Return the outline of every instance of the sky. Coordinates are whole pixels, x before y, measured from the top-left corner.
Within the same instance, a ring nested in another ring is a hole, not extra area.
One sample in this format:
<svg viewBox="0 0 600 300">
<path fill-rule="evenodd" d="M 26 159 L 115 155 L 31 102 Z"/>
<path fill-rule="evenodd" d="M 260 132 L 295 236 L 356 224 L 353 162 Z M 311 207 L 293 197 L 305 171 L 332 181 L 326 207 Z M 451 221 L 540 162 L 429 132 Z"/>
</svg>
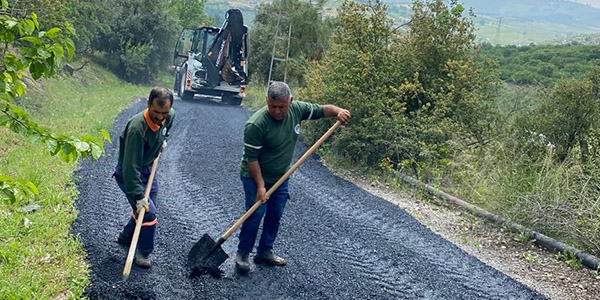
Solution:
<svg viewBox="0 0 600 300">
<path fill-rule="evenodd" d="M 570 1 L 579 3 L 583 4 L 587 4 L 591 5 L 591 6 L 596 8 L 600 8 L 600 0 L 570 0 Z"/>
</svg>

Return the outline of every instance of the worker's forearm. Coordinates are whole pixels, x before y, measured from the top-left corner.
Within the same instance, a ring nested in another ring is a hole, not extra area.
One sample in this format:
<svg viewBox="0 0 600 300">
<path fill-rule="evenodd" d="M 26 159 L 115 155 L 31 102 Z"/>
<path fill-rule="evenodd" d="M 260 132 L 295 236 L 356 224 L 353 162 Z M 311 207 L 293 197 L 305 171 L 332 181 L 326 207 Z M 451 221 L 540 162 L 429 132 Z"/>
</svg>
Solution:
<svg viewBox="0 0 600 300">
<path fill-rule="evenodd" d="M 264 180 L 262 176 L 260 165 L 257 161 L 253 161 L 248 163 L 248 169 L 250 173 L 256 184 L 257 188 L 264 188 L 265 184 Z"/>
<path fill-rule="evenodd" d="M 325 104 L 327 105 L 323 105 L 323 113 L 324 117 L 336 117 L 342 110 L 342 108 L 329 104 Z"/>
</svg>

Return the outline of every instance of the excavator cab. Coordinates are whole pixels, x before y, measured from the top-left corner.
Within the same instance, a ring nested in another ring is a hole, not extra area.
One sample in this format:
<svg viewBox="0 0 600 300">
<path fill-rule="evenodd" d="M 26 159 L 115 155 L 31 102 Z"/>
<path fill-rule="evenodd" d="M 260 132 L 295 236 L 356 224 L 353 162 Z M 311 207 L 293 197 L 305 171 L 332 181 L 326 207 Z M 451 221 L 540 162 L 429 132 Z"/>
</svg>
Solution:
<svg viewBox="0 0 600 300">
<path fill-rule="evenodd" d="M 204 26 L 194 29 L 183 29 L 177 42 L 174 55 L 173 65 L 179 66 L 188 59 L 190 53 L 195 54 L 195 59 L 200 61 L 203 55 L 206 55 L 209 45 L 213 44 L 217 36 L 219 30 L 213 27 Z"/>
<path fill-rule="evenodd" d="M 221 96 L 222 101 L 232 104 L 240 104 L 245 94 L 245 86 L 248 82 L 246 58 L 247 60 L 247 28 L 243 23 L 242 13 L 237 9 L 230 9 L 226 14 L 226 18 L 221 28 L 209 26 L 201 26 L 195 29 L 184 29 L 181 33 L 176 45 L 173 58 L 173 63 L 176 68 L 174 91 L 184 100 L 192 100 L 195 94 L 200 94 Z"/>
</svg>

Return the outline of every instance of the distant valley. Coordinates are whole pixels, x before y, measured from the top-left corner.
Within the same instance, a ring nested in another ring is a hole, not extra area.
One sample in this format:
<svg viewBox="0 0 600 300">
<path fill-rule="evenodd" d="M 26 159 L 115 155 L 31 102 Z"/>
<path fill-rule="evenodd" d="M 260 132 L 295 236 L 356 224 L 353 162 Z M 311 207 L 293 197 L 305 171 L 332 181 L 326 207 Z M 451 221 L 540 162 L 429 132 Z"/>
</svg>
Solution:
<svg viewBox="0 0 600 300">
<path fill-rule="evenodd" d="M 472 7 L 476 17 L 472 20 L 476 28 L 477 41 L 506 45 L 552 44 L 573 42 L 596 44 L 600 43 L 600 7 L 600 0 L 530 0 L 526 1 L 518 0 L 507 0 L 503 1 L 491 0 L 468 0 L 460 2 L 467 8 Z M 215 18 L 216 24 L 220 23 L 227 8 L 238 8 L 242 10 L 247 24 L 252 27 L 255 11 L 255 7 L 262 2 L 272 2 L 267 0 L 231 0 L 226 2 L 217 0 L 208 0 L 205 7 L 207 13 Z M 410 5 L 413 1 L 407 0 L 383 0 L 388 6 L 388 15 L 399 24 L 406 22 L 411 14 Z M 327 13 L 332 14 L 336 13 L 335 9 L 344 1 L 336 0 L 326 2 Z"/>
</svg>

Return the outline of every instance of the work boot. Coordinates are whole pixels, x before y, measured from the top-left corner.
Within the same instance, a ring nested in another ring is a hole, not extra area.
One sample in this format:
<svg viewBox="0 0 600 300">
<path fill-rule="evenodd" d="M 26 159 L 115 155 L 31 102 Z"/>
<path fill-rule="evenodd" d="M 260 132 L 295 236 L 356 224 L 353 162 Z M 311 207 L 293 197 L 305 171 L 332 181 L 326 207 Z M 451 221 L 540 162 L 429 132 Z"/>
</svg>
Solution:
<svg viewBox="0 0 600 300">
<path fill-rule="evenodd" d="M 284 266 L 286 263 L 284 259 L 276 255 L 269 251 L 264 253 L 258 254 L 254 257 L 254 262 L 257 264 L 264 264 L 274 266 Z"/>
<path fill-rule="evenodd" d="M 250 264 L 248 258 L 249 255 L 247 254 L 242 254 L 238 252 L 237 251 L 235 258 L 235 264 L 238 271 L 243 272 L 247 272 L 250 268 Z"/>
<path fill-rule="evenodd" d="M 135 264 L 142 268 L 150 268 L 151 266 L 151 259 L 150 261 L 149 255 L 144 255 L 138 251 L 137 250 L 134 259 Z"/>
<path fill-rule="evenodd" d="M 122 232 L 120 232 L 117 241 L 118 245 L 119 244 L 127 246 L 130 246 L 132 238 L 132 237 L 125 236 Z"/>
</svg>

